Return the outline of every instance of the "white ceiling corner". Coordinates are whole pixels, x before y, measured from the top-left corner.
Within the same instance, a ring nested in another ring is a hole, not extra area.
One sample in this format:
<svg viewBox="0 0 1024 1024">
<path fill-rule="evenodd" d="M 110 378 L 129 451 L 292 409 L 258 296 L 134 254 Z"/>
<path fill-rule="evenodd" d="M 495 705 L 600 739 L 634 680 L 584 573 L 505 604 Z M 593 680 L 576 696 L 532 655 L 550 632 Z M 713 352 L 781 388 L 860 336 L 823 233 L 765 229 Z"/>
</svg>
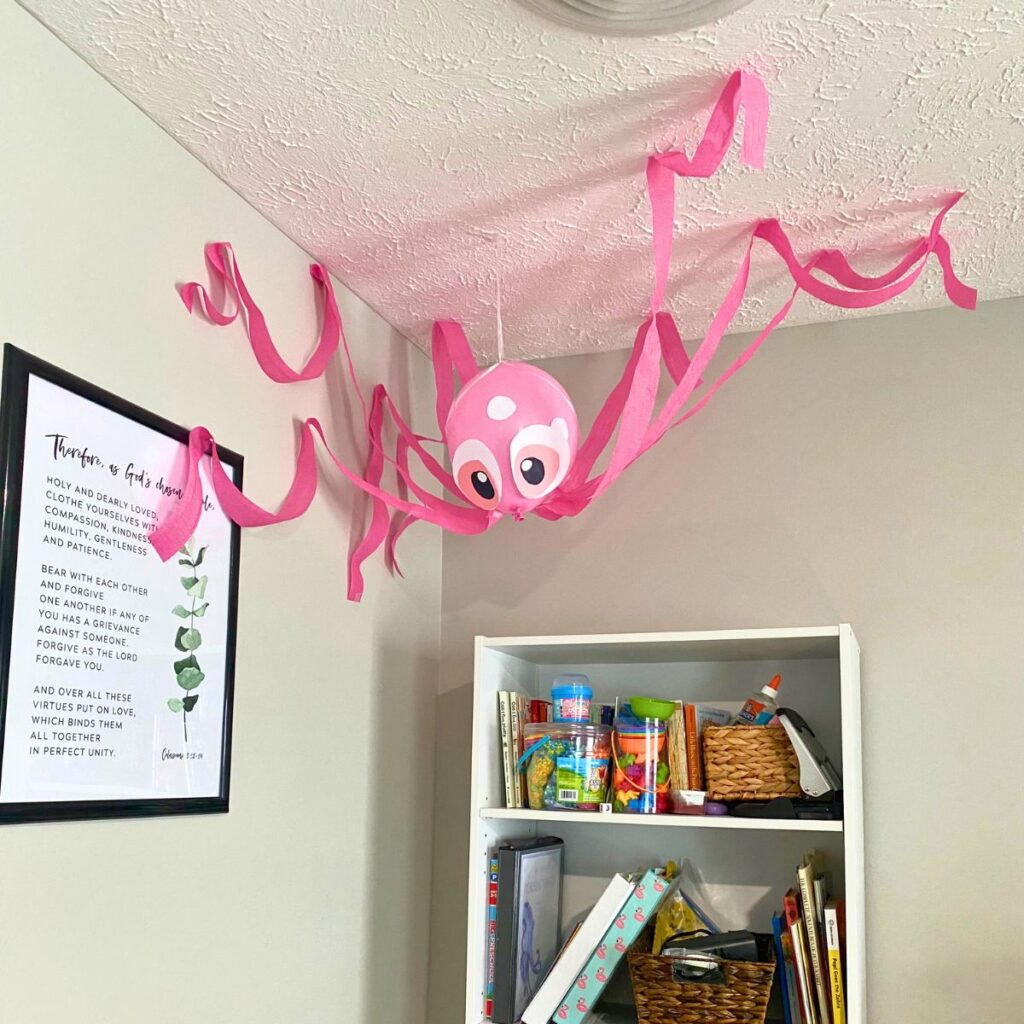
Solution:
<svg viewBox="0 0 1024 1024">
<path fill-rule="evenodd" d="M 870 270 L 927 227 L 938 195 L 964 187 L 970 193 L 947 221 L 956 265 L 987 299 L 1024 294 L 1024 25 L 1018 0 L 758 0 L 712 26 L 652 39 L 590 37 L 546 22 L 511 0 L 93 0 L 20 1 L 194 154 L 408 336 L 422 345 L 438 315 L 461 319 L 481 354 L 493 351 L 495 278 L 501 272 L 507 355 L 529 358 L 628 346 L 650 290 L 649 223 L 643 188 L 643 161 L 653 147 L 693 143 L 726 74 L 737 66 L 753 67 L 766 78 L 773 101 L 766 172 L 744 169 L 733 152 L 715 179 L 678 184 L 678 233 L 669 300 L 687 336 L 700 335 L 731 278 L 750 224 L 764 215 L 779 215 L 805 250 L 820 244 L 840 246 Z M 761 249 L 739 328 L 760 327 L 786 293 L 778 259 Z M 922 308 L 945 302 L 936 268 L 888 310 Z M 802 297 L 790 322 L 808 322 L 852 315 Z"/>
</svg>

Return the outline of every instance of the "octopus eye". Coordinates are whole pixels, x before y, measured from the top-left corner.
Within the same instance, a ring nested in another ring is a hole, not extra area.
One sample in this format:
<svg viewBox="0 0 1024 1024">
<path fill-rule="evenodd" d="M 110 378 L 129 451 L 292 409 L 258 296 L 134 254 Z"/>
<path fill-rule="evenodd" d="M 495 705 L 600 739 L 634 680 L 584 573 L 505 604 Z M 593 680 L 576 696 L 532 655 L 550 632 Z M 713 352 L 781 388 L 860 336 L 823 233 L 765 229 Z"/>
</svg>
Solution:
<svg viewBox="0 0 1024 1024">
<path fill-rule="evenodd" d="M 501 492 L 501 477 L 497 462 L 490 450 L 479 440 L 472 439 L 461 442 L 452 457 L 453 475 L 460 491 L 472 505 L 490 512 L 499 504 Z"/>
<path fill-rule="evenodd" d="M 512 441 L 510 454 L 516 486 L 522 495 L 529 500 L 537 500 L 549 494 L 562 482 L 569 468 L 569 456 L 567 432 L 563 421 L 555 420 L 551 425 L 537 424 L 521 430 Z"/>
<path fill-rule="evenodd" d="M 545 477 L 545 465 L 543 459 L 537 456 L 532 455 L 521 460 L 519 471 L 526 482 L 532 486 L 536 486 L 542 483 Z"/>
</svg>

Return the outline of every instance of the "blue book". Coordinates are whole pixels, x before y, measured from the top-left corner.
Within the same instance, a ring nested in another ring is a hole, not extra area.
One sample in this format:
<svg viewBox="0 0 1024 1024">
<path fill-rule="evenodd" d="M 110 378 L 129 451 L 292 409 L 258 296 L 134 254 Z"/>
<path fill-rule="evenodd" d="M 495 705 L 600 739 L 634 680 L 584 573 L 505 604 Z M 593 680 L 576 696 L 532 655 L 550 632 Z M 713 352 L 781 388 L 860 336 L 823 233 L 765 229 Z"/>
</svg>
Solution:
<svg viewBox="0 0 1024 1024">
<path fill-rule="evenodd" d="M 788 964 L 783 947 L 783 936 L 787 931 L 785 922 L 782 915 L 777 913 L 772 917 L 772 926 L 775 954 L 777 962 L 777 970 L 781 991 L 785 1024 L 801 1024 L 800 1018 L 793 1019 L 793 984 L 792 967 Z"/>
</svg>

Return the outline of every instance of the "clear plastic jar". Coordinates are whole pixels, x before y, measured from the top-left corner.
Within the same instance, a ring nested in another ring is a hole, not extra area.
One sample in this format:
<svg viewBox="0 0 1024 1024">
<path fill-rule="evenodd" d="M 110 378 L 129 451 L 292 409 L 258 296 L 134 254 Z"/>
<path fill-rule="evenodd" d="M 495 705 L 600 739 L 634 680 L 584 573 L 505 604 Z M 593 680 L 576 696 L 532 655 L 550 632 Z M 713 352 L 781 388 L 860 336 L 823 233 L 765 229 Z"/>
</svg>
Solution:
<svg viewBox="0 0 1024 1024">
<path fill-rule="evenodd" d="M 629 705 L 624 705 L 617 718 L 613 740 L 613 755 L 614 765 L 611 799 L 614 813 L 654 814 L 671 812 L 669 764 L 665 750 L 667 729 L 664 721 L 653 718 L 639 718 L 633 715 Z"/>
<path fill-rule="evenodd" d="M 521 765 L 525 767 L 529 805 L 532 810 L 597 811 L 606 798 L 611 754 L 611 729 L 606 726 L 572 722 L 558 723 L 532 723 L 525 726 L 525 744 Z"/>
</svg>

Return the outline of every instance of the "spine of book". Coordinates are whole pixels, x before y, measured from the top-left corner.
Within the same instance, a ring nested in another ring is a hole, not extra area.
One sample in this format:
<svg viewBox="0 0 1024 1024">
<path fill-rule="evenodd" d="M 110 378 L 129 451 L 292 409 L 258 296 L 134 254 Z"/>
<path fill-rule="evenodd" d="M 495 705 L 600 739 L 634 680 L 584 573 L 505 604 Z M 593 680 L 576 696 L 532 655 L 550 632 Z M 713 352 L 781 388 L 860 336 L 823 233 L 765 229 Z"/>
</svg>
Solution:
<svg viewBox="0 0 1024 1024">
<path fill-rule="evenodd" d="M 785 1024 L 799 1024 L 799 1020 L 794 1020 L 791 1009 L 789 986 L 790 983 L 782 940 L 785 936 L 786 930 L 785 920 L 782 914 L 776 913 L 772 919 L 773 942 L 776 961 L 776 973 L 780 988 Z"/>
<path fill-rule="evenodd" d="M 498 860 L 496 854 L 489 857 L 488 880 L 487 913 L 486 987 L 485 994 L 484 1015 L 488 1020 L 492 1017 L 494 1001 L 495 960 L 497 929 L 498 877 Z"/>
<path fill-rule="evenodd" d="M 828 1024 L 831 1019 L 831 1010 L 826 967 L 824 960 L 822 937 L 818 926 L 815 905 L 814 878 L 815 874 L 815 854 L 809 854 L 798 870 L 798 877 L 803 915 L 807 935 L 814 990 L 817 997 L 819 1011 L 823 1024 Z"/>
<path fill-rule="evenodd" d="M 835 900 L 828 900 L 825 906 L 825 931 L 830 991 L 832 1004 L 833 1024 L 845 1024 L 845 995 L 843 981 L 841 945 L 838 907 Z"/>
<path fill-rule="evenodd" d="M 795 890 L 791 888 L 784 897 L 784 909 L 792 946 L 799 1000 L 799 1008 L 803 1024 L 819 1024 L 813 989 L 813 981 L 810 976 L 810 967 L 806 936 L 799 905 L 799 899 Z"/>
<path fill-rule="evenodd" d="M 697 729 L 696 707 L 691 703 L 684 706 L 684 718 L 687 760 L 687 771 L 690 790 L 699 791 L 703 789 L 703 781 L 702 760 L 700 748 L 700 740 Z"/>
<path fill-rule="evenodd" d="M 515 808 L 513 785 L 514 776 L 511 761 L 512 754 L 511 735 L 511 721 L 510 694 L 506 691 L 500 691 L 498 695 L 499 701 L 499 722 L 501 733 L 504 772 L 506 808 Z"/>
<path fill-rule="evenodd" d="M 529 698 L 524 694 L 518 694 L 520 707 L 519 714 L 518 742 L 519 746 L 519 758 L 525 751 L 525 736 L 526 726 L 529 721 Z M 528 808 L 529 804 L 526 782 L 526 776 L 524 771 L 519 771 L 517 766 L 517 779 L 519 787 L 519 807 Z"/>
<path fill-rule="evenodd" d="M 803 1019 L 800 1004 L 800 997 L 796 969 L 796 965 L 791 934 L 786 930 L 781 937 L 784 959 L 784 972 L 788 987 L 789 1015 L 792 1024 L 801 1024 Z"/>
<path fill-rule="evenodd" d="M 514 692 L 510 695 L 511 763 L 511 779 L 513 807 L 522 809 L 522 790 L 518 768 L 519 759 L 522 753 L 522 735 L 520 723 L 521 695 Z"/>
</svg>

